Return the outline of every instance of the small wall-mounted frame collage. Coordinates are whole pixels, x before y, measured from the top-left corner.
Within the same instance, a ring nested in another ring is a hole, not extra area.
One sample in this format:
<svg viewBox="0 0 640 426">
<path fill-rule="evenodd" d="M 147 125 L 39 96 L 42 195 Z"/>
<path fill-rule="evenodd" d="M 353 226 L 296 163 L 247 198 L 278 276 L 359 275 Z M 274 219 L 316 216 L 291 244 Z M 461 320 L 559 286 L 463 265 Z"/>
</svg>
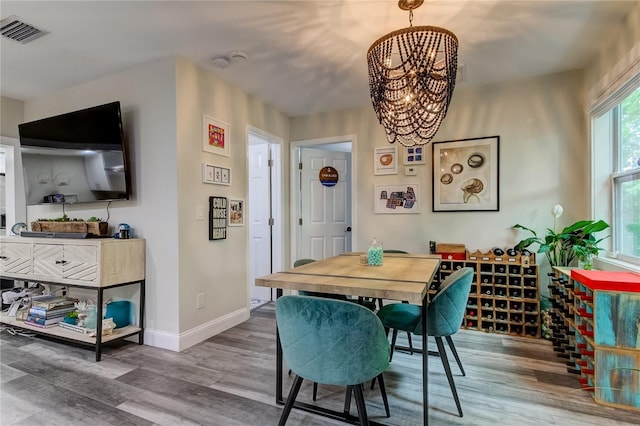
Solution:
<svg viewBox="0 0 640 426">
<path fill-rule="evenodd" d="M 231 185 L 231 170 L 230 168 L 218 166 L 206 163 L 202 163 L 202 182 L 208 184 Z"/>
</svg>

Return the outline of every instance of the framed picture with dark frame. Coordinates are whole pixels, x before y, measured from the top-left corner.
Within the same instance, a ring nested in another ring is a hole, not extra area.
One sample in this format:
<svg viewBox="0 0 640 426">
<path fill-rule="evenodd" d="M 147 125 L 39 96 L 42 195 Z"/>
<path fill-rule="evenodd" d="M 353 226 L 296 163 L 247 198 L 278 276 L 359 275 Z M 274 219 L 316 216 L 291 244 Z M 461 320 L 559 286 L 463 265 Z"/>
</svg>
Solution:
<svg viewBox="0 0 640 426">
<path fill-rule="evenodd" d="M 432 182 L 433 212 L 458 211 L 499 211 L 499 136 L 486 137 L 437 142 L 432 143 L 432 169 L 433 177 Z"/>
</svg>

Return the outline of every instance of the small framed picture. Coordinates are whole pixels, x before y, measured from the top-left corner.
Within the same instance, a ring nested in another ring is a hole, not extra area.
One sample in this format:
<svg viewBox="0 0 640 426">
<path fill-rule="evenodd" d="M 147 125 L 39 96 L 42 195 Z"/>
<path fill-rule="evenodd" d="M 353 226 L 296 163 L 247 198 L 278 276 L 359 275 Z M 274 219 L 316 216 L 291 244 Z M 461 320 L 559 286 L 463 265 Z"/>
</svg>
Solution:
<svg viewBox="0 0 640 426">
<path fill-rule="evenodd" d="M 229 125 L 224 122 L 203 114 L 203 151 L 223 156 L 230 157 L 230 150 Z"/>
<path fill-rule="evenodd" d="M 231 168 L 222 167 L 206 163 L 202 163 L 202 182 L 208 184 L 231 185 Z"/>
<path fill-rule="evenodd" d="M 383 175 L 398 174 L 397 147 L 393 146 L 394 147 L 374 148 L 374 175 Z"/>
<path fill-rule="evenodd" d="M 236 199 L 230 199 L 229 203 L 228 226 L 244 226 L 244 200 Z"/>
<path fill-rule="evenodd" d="M 425 155 L 426 151 L 424 146 L 414 146 L 412 147 L 404 147 L 403 150 L 404 153 L 403 158 L 403 165 L 422 164 L 426 164 L 426 160 Z"/>
</svg>

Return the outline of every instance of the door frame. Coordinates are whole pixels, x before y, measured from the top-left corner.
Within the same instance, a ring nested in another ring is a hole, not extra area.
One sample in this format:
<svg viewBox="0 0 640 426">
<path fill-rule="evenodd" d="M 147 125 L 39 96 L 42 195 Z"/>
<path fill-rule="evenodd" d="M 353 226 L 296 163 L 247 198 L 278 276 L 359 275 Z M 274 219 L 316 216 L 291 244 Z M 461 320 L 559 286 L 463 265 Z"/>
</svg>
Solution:
<svg viewBox="0 0 640 426">
<path fill-rule="evenodd" d="M 357 215 L 357 203 L 354 202 L 358 187 L 357 182 L 357 160 L 355 147 L 357 139 L 355 134 L 347 135 L 305 140 L 291 141 L 290 146 L 290 246 L 291 247 L 290 254 L 289 267 L 292 267 L 298 252 L 298 237 L 297 233 L 298 221 L 300 214 L 300 199 L 299 194 L 300 184 L 300 175 L 298 167 L 299 156 L 297 154 L 299 148 L 309 148 L 313 147 L 323 149 L 317 145 L 324 145 L 345 142 L 351 142 L 351 191 L 350 195 L 351 201 L 351 214 L 350 221 L 352 229 L 351 239 L 353 248 L 357 238 L 358 227 L 354 226 Z"/>
<path fill-rule="evenodd" d="M 277 226 L 272 227 L 272 270 L 276 272 L 284 269 L 285 247 L 285 219 L 284 192 L 285 186 L 283 177 L 284 161 L 284 139 L 274 135 L 254 126 L 247 124 L 246 129 L 247 134 L 246 141 L 246 163 L 247 177 L 250 164 L 250 140 L 249 133 L 266 140 L 268 144 L 279 145 L 278 156 L 275 162 L 276 166 L 272 171 L 272 188 L 276 187 L 278 192 L 272 200 L 273 217 Z M 249 229 L 250 223 L 247 222 L 246 242 L 247 248 L 247 258 L 248 260 L 246 268 L 247 286 L 247 305 L 250 301 L 251 285 L 248 278 L 250 275 L 250 264 L 251 260 L 249 256 L 251 242 Z M 249 184 L 247 181 L 245 198 L 249 204 L 250 201 Z M 271 291 L 271 300 L 274 300 L 273 288 Z"/>
</svg>

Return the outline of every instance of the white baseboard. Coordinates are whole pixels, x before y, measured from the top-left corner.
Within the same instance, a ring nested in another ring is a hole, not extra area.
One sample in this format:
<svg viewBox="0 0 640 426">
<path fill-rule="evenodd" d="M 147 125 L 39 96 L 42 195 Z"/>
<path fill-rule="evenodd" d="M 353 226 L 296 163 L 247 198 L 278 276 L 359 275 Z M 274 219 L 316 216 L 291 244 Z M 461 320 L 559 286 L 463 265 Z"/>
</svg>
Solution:
<svg viewBox="0 0 640 426">
<path fill-rule="evenodd" d="M 145 329 L 144 334 L 144 341 L 146 345 L 179 352 L 199 343 L 209 338 L 227 330 L 249 319 L 250 315 L 250 311 L 247 307 L 238 310 L 179 334 L 159 330 Z"/>
</svg>

